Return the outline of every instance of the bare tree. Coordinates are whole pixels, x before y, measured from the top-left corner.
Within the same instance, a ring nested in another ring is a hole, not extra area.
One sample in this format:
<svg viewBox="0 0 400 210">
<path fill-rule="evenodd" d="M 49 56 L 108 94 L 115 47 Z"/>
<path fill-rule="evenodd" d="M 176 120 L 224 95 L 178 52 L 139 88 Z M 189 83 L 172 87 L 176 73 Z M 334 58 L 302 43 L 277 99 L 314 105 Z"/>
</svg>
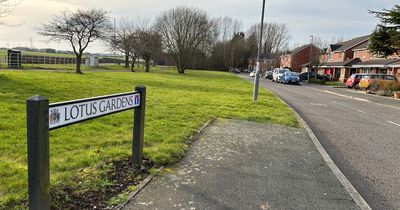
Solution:
<svg viewBox="0 0 400 210">
<path fill-rule="evenodd" d="M 137 56 L 134 47 L 133 49 L 134 45 L 132 38 L 134 38 L 133 34 L 135 33 L 136 27 L 135 22 L 127 18 L 123 17 L 119 21 L 115 29 L 114 28 L 114 33 L 110 38 L 109 44 L 110 44 L 112 50 L 115 52 L 123 53 L 125 57 L 125 68 L 129 68 L 130 62 L 129 64 L 129 59 L 133 57 L 134 59 L 133 64 L 135 61 Z"/>
<path fill-rule="evenodd" d="M 213 37 L 213 23 L 205 12 L 199 9 L 184 7 L 178 7 L 165 12 L 157 18 L 155 27 L 162 37 L 162 42 L 164 50 L 172 56 L 176 64 L 179 73 L 184 73 L 189 63 L 197 51 L 206 49 L 208 44 L 210 43 Z"/>
<path fill-rule="evenodd" d="M 87 10 L 78 10 L 74 12 L 65 11 L 60 15 L 54 16 L 50 22 L 46 24 L 42 24 L 41 26 L 36 28 L 37 32 L 42 35 L 47 36 L 54 40 L 64 40 L 70 43 L 76 56 L 76 73 L 82 74 L 81 67 L 83 53 L 90 43 L 99 39 L 106 39 L 112 29 L 112 26 L 107 16 L 107 12 L 101 9 L 91 9 Z"/>
<path fill-rule="evenodd" d="M 290 36 L 289 33 L 287 26 L 285 24 L 273 23 L 264 23 L 263 31 L 263 41 L 262 48 L 263 46 L 262 52 L 264 57 L 270 58 L 273 54 L 277 54 L 278 53 L 283 52 L 288 49 L 288 44 Z M 250 28 L 248 33 L 251 34 L 255 34 L 257 35 L 257 39 L 259 39 L 260 24 L 255 24 Z"/>
<path fill-rule="evenodd" d="M 137 25 L 137 32 L 135 33 L 136 43 L 136 47 L 138 54 L 142 57 L 145 62 L 146 70 L 146 72 L 149 72 L 150 68 L 150 62 L 155 56 L 160 54 L 161 50 L 162 43 L 160 34 L 156 31 L 154 30 L 154 26 L 149 23 L 150 22 L 147 18 L 147 20 L 142 20 L 140 24 Z"/>
<path fill-rule="evenodd" d="M 217 31 L 218 34 L 217 35 L 219 41 L 226 42 L 232 39 L 234 35 L 240 32 L 242 28 L 242 24 L 239 20 L 235 19 L 231 19 L 233 18 L 226 16 L 223 18 L 218 18 L 214 19 L 215 24 Z"/>
<path fill-rule="evenodd" d="M 0 0 L 0 19 L 8 16 L 13 10 L 22 0 Z M 3 25 L 4 23 L 0 21 L 0 24 Z"/>
</svg>

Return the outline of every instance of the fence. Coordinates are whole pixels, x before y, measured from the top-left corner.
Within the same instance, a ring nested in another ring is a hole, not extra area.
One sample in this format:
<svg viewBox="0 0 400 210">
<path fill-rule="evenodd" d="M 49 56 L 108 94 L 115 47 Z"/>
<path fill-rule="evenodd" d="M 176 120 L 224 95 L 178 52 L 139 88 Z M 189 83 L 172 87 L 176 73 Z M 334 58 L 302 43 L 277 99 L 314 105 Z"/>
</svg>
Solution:
<svg viewBox="0 0 400 210">
<path fill-rule="evenodd" d="M 0 69 L 55 69 L 55 70 L 59 69 L 74 70 L 76 63 L 76 57 L 61 56 L 31 55 L 26 55 L 19 53 L 9 53 L 2 56 L 0 53 Z M 117 66 L 122 65 L 126 62 L 123 59 L 109 57 L 99 58 L 99 65 L 113 65 Z M 81 64 L 85 64 L 85 60 L 88 58 L 83 58 Z"/>
</svg>

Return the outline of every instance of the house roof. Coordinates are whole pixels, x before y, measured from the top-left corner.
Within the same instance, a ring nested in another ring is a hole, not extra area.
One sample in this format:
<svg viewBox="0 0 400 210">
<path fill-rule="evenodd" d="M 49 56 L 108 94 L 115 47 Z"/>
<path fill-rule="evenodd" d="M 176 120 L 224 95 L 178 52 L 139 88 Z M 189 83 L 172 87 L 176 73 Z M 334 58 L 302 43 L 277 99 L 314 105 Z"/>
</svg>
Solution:
<svg viewBox="0 0 400 210">
<path fill-rule="evenodd" d="M 302 50 L 307 48 L 308 47 L 312 46 L 320 50 L 320 48 L 313 44 L 306 44 L 308 45 L 303 45 L 296 48 L 290 51 L 288 54 L 294 54 L 300 52 Z"/>
<path fill-rule="evenodd" d="M 321 67 L 349 67 L 362 61 L 358 58 L 353 58 L 355 59 L 352 59 L 340 62 L 326 62 L 321 64 Z"/>
<path fill-rule="evenodd" d="M 359 45 L 352 49 L 354 50 L 352 51 L 365 49 L 367 48 L 369 44 L 369 40 L 365 42 L 363 42 L 363 43 Z"/>
<path fill-rule="evenodd" d="M 365 61 L 358 63 L 355 65 L 352 66 L 354 67 L 386 67 L 390 64 L 399 63 L 400 65 L 400 58 L 394 58 L 390 59 L 373 59 Z"/>
<path fill-rule="evenodd" d="M 400 60 L 389 64 L 388 67 L 400 67 Z"/>
<path fill-rule="evenodd" d="M 337 43 L 330 45 L 332 51 L 335 52 L 339 52 L 347 50 L 355 46 L 363 43 L 364 42 L 369 40 L 370 35 L 364 35 L 366 36 L 357 37 L 347 41 Z"/>
<path fill-rule="evenodd" d="M 301 67 L 308 67 L 310 64 L 310 62 L 306 63 L 303 64 L 299 66 Z"/>
</svg>

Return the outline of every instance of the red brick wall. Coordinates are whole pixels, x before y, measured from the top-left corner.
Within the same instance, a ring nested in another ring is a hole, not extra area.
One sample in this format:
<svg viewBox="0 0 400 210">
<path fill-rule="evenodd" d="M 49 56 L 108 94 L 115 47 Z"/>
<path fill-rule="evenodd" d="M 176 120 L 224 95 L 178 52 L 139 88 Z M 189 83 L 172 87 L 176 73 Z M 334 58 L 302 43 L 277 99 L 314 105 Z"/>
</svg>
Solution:
<svg viewBox="0 0 400 210">
<path fill-rule="evenodd" d="M 291 67 L 293 71 L 300 72 L 301 72 L 301 68 L 300 66 L 302 65 L 310 62 L 310 48 L 312 47 L 308 47 L 300 51 L 293 56 L 292 67 Z M 312 56 L 318 55 L 320 53 L 320 49 L 317 48 L 313 46 L 312 49 Z"/>
</svg>

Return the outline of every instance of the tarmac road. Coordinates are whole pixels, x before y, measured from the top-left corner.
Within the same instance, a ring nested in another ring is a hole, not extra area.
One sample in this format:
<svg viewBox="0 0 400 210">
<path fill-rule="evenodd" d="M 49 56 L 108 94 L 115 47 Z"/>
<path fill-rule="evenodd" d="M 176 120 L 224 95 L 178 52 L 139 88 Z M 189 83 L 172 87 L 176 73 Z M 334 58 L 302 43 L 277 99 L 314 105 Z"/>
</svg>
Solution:
<svg viewBox="0 0 400 210">
<path fill-rule="evenodd" d="M 309 85 L 305 84 L 300 86 L 279 84 L 260 78 L 260 85 L 270 90 L 283 99 L 299 113 L 309 125 L 325 149 L 339 168 L 363 197 L 372 209 L 400 209 L 400 101 L 358 93 L 346 89 L 315 85 Z M 254 81 L 246 73 L 238 76 L 250 81 Z"/>
</svg>

